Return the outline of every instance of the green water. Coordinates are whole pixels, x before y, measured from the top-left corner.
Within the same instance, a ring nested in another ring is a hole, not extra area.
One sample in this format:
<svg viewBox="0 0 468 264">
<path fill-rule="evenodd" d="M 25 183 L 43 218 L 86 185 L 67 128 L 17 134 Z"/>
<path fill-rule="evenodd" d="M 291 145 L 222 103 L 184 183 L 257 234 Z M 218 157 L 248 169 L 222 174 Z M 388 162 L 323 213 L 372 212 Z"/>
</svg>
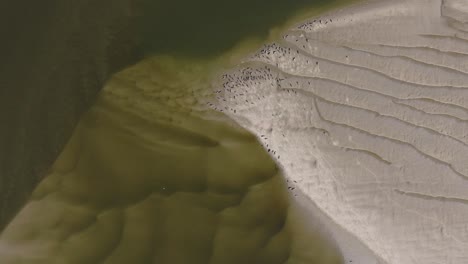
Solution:
<svg viewBox="0 0 468 264">
<path fill-rule="evenodd" d="M 261 41 L 271 37 L 272 29 L 284 27 L 294 21 L 308 17 L 307 14 L 313 15 L 325 10 L 355 2 L 356 0 L 241 0 L 234 1 L 218 0 L 204 0 L 200 1 L 182 0 L 172 1 L 144 1 L 144 12 L 139 21 L 139 31 L 142 38 L 139 46 L 145 54 L 152 53 L 202 57 L 222 54 L 243 40 L 251 38 Z"/>
</svg>

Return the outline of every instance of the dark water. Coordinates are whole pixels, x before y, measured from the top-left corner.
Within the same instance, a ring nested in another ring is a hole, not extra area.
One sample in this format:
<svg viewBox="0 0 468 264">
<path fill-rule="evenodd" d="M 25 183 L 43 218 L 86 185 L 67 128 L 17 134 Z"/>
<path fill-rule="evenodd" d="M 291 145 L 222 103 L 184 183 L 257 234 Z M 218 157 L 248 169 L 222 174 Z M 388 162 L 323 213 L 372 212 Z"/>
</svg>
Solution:
<svg viewBox="0 0 468 264">
<path fill-rule="evenodd" d="M 204 56 L 222 53 L 241 40 L 249 37 L 266 38 L 271 28 L 286 22 L 292 15 L 303 9 L 335 4 L 339 1 L 327 0 L 240 0 L 235 1 L 223 0 L 206 0 L 198 1 L 177 0 L 173 1 L 146 1 L 144 5 L 144 14 L 140 21 L 141 25 L 142 46 L 145 51 L 160 53 L 173 53 L 194 56 Z"/>
</svg>

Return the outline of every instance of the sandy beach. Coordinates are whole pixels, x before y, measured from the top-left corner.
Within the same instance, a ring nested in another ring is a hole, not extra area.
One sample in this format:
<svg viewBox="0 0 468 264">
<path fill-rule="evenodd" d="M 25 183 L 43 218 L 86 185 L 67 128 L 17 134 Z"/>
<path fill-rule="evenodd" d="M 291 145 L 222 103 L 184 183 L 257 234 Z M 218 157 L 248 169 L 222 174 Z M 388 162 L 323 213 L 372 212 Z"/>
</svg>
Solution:
<svg viewBox="0 0 468 264">
<path fill-rule="evenodd" d="M 416 263 L 465 263 L 468 258 L 466 247 L 468 235 L 465 222 L 468 216 L 466 191 L 468 187 L 467 147 L 468 71 L 467 63 L 468 40 L 466 4 L 459 1 L 426 0 L 422 1 L 370 1 L 311 19 L 286 32 L 283 41 L 266 45 L 229 73 L 218 106 L 227 109 L 228 115 L 256 134 L 283 169 L 288 180 L 295 188 L 291 192 L 303 193 L 334 222 L 364 244 L 383 263 L 411 264 Z M 354 252 L 347 243 L 341 244 L 337 237 L 338 246 L 345 252 Z M 358 263 L 377 263 L 374 258 L 359 259 Z"/>
</svg>

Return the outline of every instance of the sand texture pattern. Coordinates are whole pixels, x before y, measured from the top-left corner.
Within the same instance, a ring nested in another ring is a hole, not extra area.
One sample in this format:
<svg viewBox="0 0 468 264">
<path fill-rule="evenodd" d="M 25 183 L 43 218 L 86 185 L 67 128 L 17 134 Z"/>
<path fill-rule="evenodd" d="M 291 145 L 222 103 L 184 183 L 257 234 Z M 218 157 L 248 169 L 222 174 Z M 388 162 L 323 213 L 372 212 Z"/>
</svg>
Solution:
<svg viewBox="0 0 468 264">
<path fill-rule="evenodd" d="M 222 76 L 217 83 L 219 98 L 215 105 L 258 136 L 270 153 L 282 165 L 289 182 L 296 188 L 291 192 L 304 193 L 338 224 L 353 234 L 387 263 L 407 264 L 426 263 L 468 263 L 468 50 L 468 1 L 415 0 L 411 1 L 372 1 L 312 19 L 288 31 L 281 42 L 266 45 L 236 68 Z"/>
</svg>

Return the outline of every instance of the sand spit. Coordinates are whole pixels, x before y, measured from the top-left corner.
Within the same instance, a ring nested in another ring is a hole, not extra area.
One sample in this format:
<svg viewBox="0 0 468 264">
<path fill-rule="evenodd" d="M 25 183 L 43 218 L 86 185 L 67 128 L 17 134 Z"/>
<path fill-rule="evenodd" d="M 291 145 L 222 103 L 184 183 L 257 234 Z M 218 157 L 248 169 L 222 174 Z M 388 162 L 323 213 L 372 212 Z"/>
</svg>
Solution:
<svg viewBox="0 0 468 264">
<path fill-rule="evenodd" d="M 289 181 L 295 188 L 290 193 L 303 192 L 331 219 L 362 242 L 384 262 L 394 264 L 439 263 L 468 264 L 468 162 L 468 3 L 463 0 L 401 0 L 397 1 L 371 1 L 311 19 L 286 32 L 282 41 L 266 45 L 236 68 L 222 76 L 216 84 L 221 99 L 216 106 L 258 136 L 270 153 L 281 165 Z M 356 262 L 364 264 L 375 261 L 371 259 Z M 342 243 L 340 247 L 345 252 L 350 248 Z"/>
</svg>

